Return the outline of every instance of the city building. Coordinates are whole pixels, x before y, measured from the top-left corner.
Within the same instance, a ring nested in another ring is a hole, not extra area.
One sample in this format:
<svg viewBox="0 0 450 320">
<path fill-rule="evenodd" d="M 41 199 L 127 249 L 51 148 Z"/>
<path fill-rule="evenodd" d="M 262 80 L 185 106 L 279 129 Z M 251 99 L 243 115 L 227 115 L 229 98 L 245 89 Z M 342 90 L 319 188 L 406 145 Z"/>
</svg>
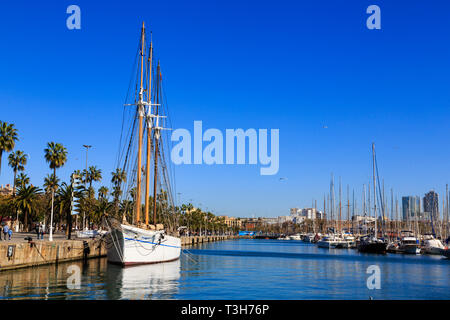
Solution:
<svg viewBox="0 0 450 320">
<path fill-rule="evenodd" d="M 424 215 L 425 219 L 430 220 L 431 220 L 431 216 L 435 222 L 436 221 L 437 221 L 439 217 L 439 197 L 437 193 L 432 190 L 432 191 L 426 193 L 423 199 L 423 205 Z"/>
<path fill-rule="evenodd" d="M 248 230 L 254 230 L 260 222 L 262 222 L 263 221 L 259 218 L 247 218 L 242 221 L 242 225 L 243 229 Z"/>
<path fill-rule="evenodd" d="M 410 221 L 416 219 L 420 219 L 420 197 L 416 196 L 404 196 L 406 197 L 402 197 L 402 206 L 403 220 L 406 221 Z"/>
<path fill-rule="evenodd" d="M 0 195 L 6 196 L 8 195 L 12 195 L 13 193 L 13 187 L 9 184 L 5 184 L 7 185 L 1 185 L 0 188 Z"/>
<path fill-rule="evenodd" d="M 225 216 L 221 216 L 223 219 L 224 217 L 224 222 L 228 227 L 235 228 L 233 227 L 241 228 L 242 226 L 242 220 L 239 218 Z"/>
<path fill-rule="evenodd" d="M 277 223 L 280 224 L 282 224 L 288 222 L 293 222 L 296 217 L 297 216 L 279 216 L 278 219 Z"/>
<path fill-rule="evenodd" d="M 272 217 L 268 218 L 269 217 L 264 217 L 263 219 L 262 217 L 262 222 L 268 225 L 269 225 L 277 224 L 278 223 L 278 219 L 277 217 L 273 217 L 272 219 Z"/>
</svg>

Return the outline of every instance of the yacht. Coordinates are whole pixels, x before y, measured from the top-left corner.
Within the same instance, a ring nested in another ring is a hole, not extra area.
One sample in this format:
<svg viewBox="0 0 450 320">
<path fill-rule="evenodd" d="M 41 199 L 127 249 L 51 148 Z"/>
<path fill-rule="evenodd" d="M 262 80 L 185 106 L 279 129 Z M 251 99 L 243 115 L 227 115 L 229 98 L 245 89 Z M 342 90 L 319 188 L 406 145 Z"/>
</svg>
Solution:
<svg viewBox="0 0 450 320">
<path fill-rule="evenodd" d="M 318 247 L 323 248 L 336 248 L 339 244 L 340 243 L 338 238 L 334 235 L 328 235 L 326 236 L 325 236 L 320 240 L 317 243 Z"/>
<path fill-rule="evenodd" d="M 401 238 L 399 246 L 399 250 L 401 253 L 412 254 L 420 254 L 421 248 L 420 250 L 419 240 L 409 231 L 402 231 L 403 234 L 406 234 Z"/>
<path fill-rule="evenodd" d="M 347 248 L 356 248 L 356 239 L 353 235 L 349 234 L 345 234 L 343 237 L 344 247 Z"/>
<path fill-rule="evenodd" d="M 428 254 L 441 255 L 443 249 L 445 249 L 444 245 L 442 243 L 439 239 L 434 238 L 434 236 L 430 235 L 426 235 L 425 234 L 422 248 L 423 252 L 424 253 Z"/>
<path fill-rule="evenodd" d="M 387 243 L 382 240 L 375 237 L 365 236 L 364 236 L 360 238 L 360 241 L 357 247 L 359 252 L 366 253 L 372 253 L 385 254 L 387 249 Z"/>
<path fill-rule="evenodd" d="M 290 240 L 302 240 L 302 239 L 301 235 L 297 233 L 298 234 L 296 234 L 289 236 Z"/>
</svg>

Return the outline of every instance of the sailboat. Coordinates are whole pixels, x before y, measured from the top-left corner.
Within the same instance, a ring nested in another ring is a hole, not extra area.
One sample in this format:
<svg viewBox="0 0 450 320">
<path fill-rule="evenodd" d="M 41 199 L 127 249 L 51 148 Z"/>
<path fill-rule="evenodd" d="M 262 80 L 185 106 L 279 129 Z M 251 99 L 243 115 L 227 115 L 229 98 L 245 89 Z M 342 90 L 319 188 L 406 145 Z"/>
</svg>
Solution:
<svg viewBox="0 0 450 320">
<path fill-rule="evenodd" d="M 375 219 L 374 224 L 374 233 L 372 236 L 368 235 L 360 238 L 360 241 L 358 245 L 358 251 L 364 253 L 373 253 L 386 254 L 387 244 L 384 240 L 378 238 L 377 219 L 377 205 L 376 207 L 377 200 L 376 189 L 377 191 L 376 180 L 376 176 L 375 178 L 376 173 L 375 154 L 375 146 L 376 145 L 372 144 L 373 166 L 373 179 L 374 189 L 373 187 L 374 195 L 374 215 Z"/>
<path fill-rule="evenodd" d="M 105 222 L 110 231 L 107 238 L 107 256 L 108 262 L 124 266 L 165 262 L 179 259 L 181 251 L 181 240 L 173 226 L 167 231 L 162 224 L 157 221 L 158 211 L 160 217 L 170 215 L 174 209 L 173 200 L 167 169 L 164 159 L 163 141 L 161 131 L 165 129 L 161 125 L 162 119 L 166 117 L 160 115 L 163 104 L 161 85 L 161 73 L 159 60 L 156 72 L 156 77 L 152 77 L 153 51 L 153 45 L 151 39 L 147 56 L 145 25 L 142 24 L 139 54 L 140 61 L 136 79 L 136 89 L 134 103 L 126 104 L 125 107 L 130 109 L 133 115 L 129 131 L 129 138 L 124 145 L 125 154 L 118 157 L 123 172 L 132 172 L 132 178 L 128 182 L 128 189 L 124 197 L 131 196 L 134 201 L 124 201 L 125 205 L 121 222 L 111 217 L 105 217 Z M 153 176 L 154 180 L 153 189 L 153 223 L 149 224 L 150 196 L 151 154 L 154 150 L 153 162 Z M 143 170 L 145 178 L 145 221 L 141 220 L 142 200 L 141 190 Z M 142 167 L 142 155 L 144 140 L 146 134 L 146 143 L 147 147 L 145 168 Z M 127 220 L 126 214 L 132 206 L 133 220 L 130 224 Z M 163 185 L 167 187 L 167 191 L 158 193 L 158 180 L 161 190 Z M 137 143 L 137 155 L 134 149 Z M 147 83 L 144 89 L 144 79 Z M 152 87 L 155 91 L 152 97 Z M 155 79 L 153 84 L 151 78 Z"/>
</svg>

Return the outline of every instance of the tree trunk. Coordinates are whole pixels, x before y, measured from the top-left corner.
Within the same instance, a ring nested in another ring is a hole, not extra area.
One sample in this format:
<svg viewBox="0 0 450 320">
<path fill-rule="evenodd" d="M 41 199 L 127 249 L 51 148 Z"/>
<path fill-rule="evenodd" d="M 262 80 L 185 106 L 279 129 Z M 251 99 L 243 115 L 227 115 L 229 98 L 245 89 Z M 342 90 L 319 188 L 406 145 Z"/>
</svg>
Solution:
<svg viewBox="0 0 450 320">
<path fill-rule="evenodd" d="M 16 178 L 17 170 L 14 170 L 14 174 L 13 187 L 13 197 L 15 197 L 16 193 Z"/>
<path fill-rule="evenodd" d="M 1 163 L 3 150 L 1 148 L 0 150 L 0 176 L 1 174 Z"/>
<path fill-rule="evenodd" d="M 24 210 L 24 224 L 25 232 L 28 232 L 28 211 L 26 210 Z"/>
<path fill-rule="evenodd" d="M 71 240 L 72 222 L 72 215 L 70 211 L 69 210 L 67 217 L 67 234 L 68 240 Z"/>
</svg>

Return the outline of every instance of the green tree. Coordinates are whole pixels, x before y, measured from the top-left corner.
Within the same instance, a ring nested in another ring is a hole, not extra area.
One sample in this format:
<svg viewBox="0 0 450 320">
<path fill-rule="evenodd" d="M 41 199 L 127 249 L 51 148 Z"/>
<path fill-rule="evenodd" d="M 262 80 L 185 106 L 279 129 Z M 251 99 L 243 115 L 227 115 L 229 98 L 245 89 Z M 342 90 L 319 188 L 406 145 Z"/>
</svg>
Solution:
<svg viewBox="0 0 450 320">
<path fill-rule="evenodd" d="M 68 184 L 64 182 L 58 190 L 56 198 L 59 207 L 59 211 L 61 222 L 65 216 L 67 226 L 66 230 L 66 234 L 69 240 L 71 238 L 72 220 L 72 196 L 78 198 L 82 198 L 85 191 L 83 187 L 73 188 L 72 183 Z"/>
<path fill-rule="evenodd" d="M 1 172 L 1 164 L 2 156 L 3 152 L 9 152 L 13 150 L 15 146 L 15 142 L 19 140 L 18 138 L 17 129 L 15 129 L 13 124 L 9 124 L 5 122 L 1 121 L 0 122 L 0 174 Z"/>
<path fill-rule="evenodd" d="M 118 213 L 119 207 L 119 199 L 122 194 L 121 184 L 125 182 L 127 178 L 126 174 L 122 169 L 118 168 L 117 167 L 116 171 L 112 172 L 112 177 L 111 181 L 114 185 L 112 194 L 114 198 L 114 203 L 116 211 L 116 213 Z"/>
<path fill-rule="evenodd" d="M 105 199 L 105 201 L 108 197 L 109 189 L 107 187 L 103 186 L 98 189 L 98 196 L 99 200 Z"/>
<path fill-rule="evenodd" d="M 50 163 L 49 164 L 50 168 L 54 170 L 53 175 L 56 179 L 56 169 L 62 167 L 66 163 L 67 159 L 67 149 L 61 144 L 53 142 L 49 142 L 46 149 L 44 149 L 45 156 L 46 162 Z M 55 191 L 52 189 L 52 202 L 51 211 L 52 213 L 50 225 L 51 231 L 53 227 L 53 221 L 54 199 L 54 195 Z M 52 241 L 52 230 L 50 237 Z"/>
<path fill-rule="evenodd" d="M 23 188 L 30 184 L 30 179 L 26 174 L 22 173 L 20 173 L 17 177 L 16 182 L 17 186 Z"/>
<path fill-rule="evenodd" d="M 86 177 L 86 182 L 89 183 L 89 187 L 92 187 L 92 183 L 95 182 L 100 182 L 102 179 L 102 171 L 95 166 L 90 166 L 86 174 L 86 170 L 83 171 L 83 176 Z"/>
<path fill-rule="evenodd" d="M 23 151 L 17 150 L 16 152 L 10 153 L 8 157 L 9 165 L 13 170 L 14 174 L 13 189 L 13 195 L 15 195 L 16 187 L 16 180 L 17 172 L 19 171 L 23 171 L 25 170 L 25 166 L 27 163 L 27 156 Z"/>
<path fill-rule="evenodd" d="M 43 184 L 45 192 L 47 193 L 56 192 L 58 189 L 60 180 L 53 174 L 48 174 L 47 177 L 44 178 L 44 184 Z"/>
<path fill-rule="evenodd" d="M 42 190 L 37 187 L 31 185 L 23 188 L 18 188 L 17 196 L 14 201 L 17 208 L 21 210 L 24 214 L 24 223 L 25 231 L 28 231 L 28 219 L 29 215 L 31 215 L 39 195 Z"/>
</svg>

